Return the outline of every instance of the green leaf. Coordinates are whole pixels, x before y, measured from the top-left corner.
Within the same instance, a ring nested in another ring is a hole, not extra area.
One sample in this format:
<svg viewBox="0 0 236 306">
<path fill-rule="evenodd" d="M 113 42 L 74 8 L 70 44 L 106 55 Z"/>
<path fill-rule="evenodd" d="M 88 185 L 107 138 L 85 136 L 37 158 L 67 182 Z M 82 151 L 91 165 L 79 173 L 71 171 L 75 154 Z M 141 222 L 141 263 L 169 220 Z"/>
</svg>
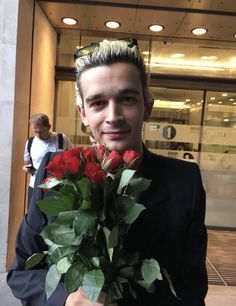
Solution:
<svg viewBox="0 0 236 306">
<path fill-rule="evenodd" d="M 78 289 L 82 284 L 82 282 L 85 272 L 87 272 L 87 269 L 85 265 L 81 262 L 77 262 L 73 264 L 72 265 L 68 270 L 65 275 L 65 288 L 67 293 L 70 293 Z"/>
<path fill-rule="evenodd" d="M 85 200 L 86 199 L 90 199 L 91 195 L 92 188 L 92 184 L 90 180 L 86 177 L 78 181 L 78 185 Z"/>
<path fill-rule="evenodd" d="M 117 246 L 118 242 L 118 226 L 117 226 L 113 227 L 113 228 L 110 233 L 108 241 L 108 248 L 115 248 Z"/>
<path fill-rule="evenodd" d="M 144 178 L 135 178 L 131 180 L 130 180 L 129 184 L 126 190 L 126 194 L 130 196 L 134 196 L 138 193 L 143 192 L 141 191 L 147 190 L 147 189 L 150 185 L 152 180 L 151 180 Z"/>
<path fill-rule="evenodd" d="M 72 211 L 60 212 L 58 215 L 55 221 L 54 222 L 58 224 L 70 225 L 73 224 L 74 219 L 78 212 L 77 210 L 70 210 Z"/>
<path fill-rule="evenodd" d="M 141 268 L 141 272 L 144 280 L 150 284 L 151 284 L 156 280 L 162 280 L 162 275 L 161 275 L 159 263 L 154 259 L 147 259 L 143 261 Z"/>
<path fill-rule="evenodd" d="M 121 176 L 119 185 L 117 190 L 117 194 L 121 194 L 124 187 L 127 186 L 131 178 L 132 178 L 136 171 L 135 170 L 127 169 L 123 171 Z"/>
<path fill-rule="evenodd" d="M 113 255 L 114 251 L 114 248 L 109 248 L 107 249 L 108 253 L 110 262 L 112 262 Z"/>
<path fill-rule="evenodd" d="M 52 265 L 48 271 L 46 277 L 45 284 L 45 288 L 47 299 L 48 299 L 55 290 L 56 289 L 61 278 L 61 274 L 57 271 L 56 265 Z"/>
<path fill-rule="evenodd" d="M 178 298 L 177 294 L 176 292 L 172 281 L 171 278 L 166 269 L 163 269 L 163 273 L 169 284 L 171 291 L 172 292 L 174 296 Z"/>
<path fill-rule="evenodd" d="M 83 210 L 86 210 L 91 209 L 92 203 L 90 200 L 84 199 L 83 198 L 81 205 L 81 207 L 79 207 Z"/>
<path fill-rule="evenodd" d="M 80 236 L 84 235 L 89 234 L 94 230 L 96 226 L 97 216 L 91 211 L 84 210 L 80 210 L 77 214 L 74 221 L 74 230 L 76 235 Z"/>
<path fill-rule="evenodd" d="M 144 205 L 137 203 L 135 203 L 133 207 L 128 211 L 126 216 L 124 218 L 125 223 L 128 224 L 132 224 L 138 217 L 141 212 L 146 209 Z"/>
<path fill-rule="evenodd" d="M 50 246 L 49 247 L 47 252 L 50 257 L 56 249 L 60 247 L 60 245 L 56 244 L 55 244 L 52 242 L 51 241 L 52 240 L 46 239 L 43 240 L 46 241 L 48 244 L 49 240 L 50 242 L 51 243 L 46 245 Z"/>
<path fill-rule="evenodd" d="M 133 267 L 124 267 L 120 269 L 120 276 L 123 277 L 128 278 L 132 278 L 134 275 L 134 271 Z"/>
<path fill-rule="evenodd" d="M 25 269 L 28 270 L 40 263 L 45 256 L 45 254 L 41 253 L 36 253 L 34 254 L 28 258 L 25 264 Z"/>
<path fill-rule="evenodd" d="M 111 231 L 106 227 L 104 227 L 106 226 L 102 227 L 102 229 L 104 233 L 106 239 L 107 247 L 109 243 L 109 239 Z"/>
<path fill-rule="evenodd" d="M 73 230 L 69 226 L 63 225 L 59 225 L 55 223 L 51 223 L 44 228 L 41 234 L 41 235 L 44 239 L 46 238 L 57 244 L 61 246 L 72 246 L 75 238 L 75 234 Z"/>
<path fill-rule="evenodd" d="M 127 211 L 131 209 L 134 205 L 135 204 L 135 200 L 132 198 L 126 195 L 124 195 L 116 198 L 116 202 L 115 204 L 117 208 L 119 215 L 123 217 L 124 216 L 126 215 Z"/>
<path fill-rule="evenodd" d="M 56 177 L 51 177 L 49 182 L 47 183 L 41 184 L 36 187 L 38 187 L 44 189 L 50 189 L 62 183 L 62 180 L 60 179 L 54 178 Z"/>
<path fill-rule="evenodd" d="M 43 213 L 53 216 L 57 216 L 60 212 L 72 210 L 73 208 L 73 203 L 71 200 L 71 198 L 64 195 L 59 192 L 55 191 L 51 191 L 47 193 L 44 199 L 42 200 L 37 201 L 37 203 Z"/>
<path fill-rule="evenodd" d="M 62 258 L 61 258 L 58 262 L 56 266 L 59 273 L 62 274 L 66 273 L 71 266 L 72 265 L 68 258 L 66 257 Z"/>
<path fill-rule="evenodd" d="M 137 281 L 138 284 L 147 290 L 148 293 L 153 293 L 155 292 L 155 288 L 154 284 L 150 284 L 150 283 L 144 280 L 141 280 Z"/>
<path fill-rule="evenodd" d="M 61 258 L 66 257 L 67 257 L 74 254 L 78 249 L 78 247 L 73 246 L 61 247 L 60 247 L 56 246 L 58 247 L 52 251 L 54 252 L 51 253 L 50 259 L 52 263 L 57 263 Z"/>
<path fill-rule="evenodd" d="M 88 271 L 84 276 L 82 286 L 88 299 L 94 302 L 96 301 L 101 291 L 105 281 L 105 278 L 103 273 L 102 270 L 98 269 L 94 269 L 96 270 Z"/>
<path fill-rule="evenodd" d="M 99 268 L 100 268 L 100 258 L 98 257 L 93 257 L 92 259 L 91 257 L 91 262 L 94 267 Z"/>
</svg>

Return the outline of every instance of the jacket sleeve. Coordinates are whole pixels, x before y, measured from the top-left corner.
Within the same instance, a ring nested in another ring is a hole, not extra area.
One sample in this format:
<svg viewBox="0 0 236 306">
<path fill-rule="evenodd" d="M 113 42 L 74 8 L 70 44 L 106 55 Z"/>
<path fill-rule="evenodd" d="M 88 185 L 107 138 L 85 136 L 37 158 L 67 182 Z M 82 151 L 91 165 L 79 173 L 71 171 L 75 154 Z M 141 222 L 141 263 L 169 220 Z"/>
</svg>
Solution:
<svg viewBox="0 0 236 306">
<path fill-rule="evenodd" d="M 182 261 L 180 265 L 179 276 L 176 280 L 175 284 L 177 291 L 182 298 L 181 306 L 204 306 L 205 304 L 204 300 L 207 293 L 208 285 L 206 266 L 205 259 L 206 261 L 207 243 L 207 233 L 205 225 L 205 205 L 206 207 L 205 191 L 203 187 L 199 168 L 197 165 L 193 164 L 192 197 L 192 209 L 190 218 L 188 223 L 184 246 L 182 253 L 183 254 Z"/>
<path fill-rule="evenodd" d="M 44 289 L 47 270 L 47 265 L 43 264 L 37 266 L 27 271 L 25 269 L 25 262 L 31 255 L 37 252 L 41 252 L 46 249 L 43 240 L 39 234 L 42 230 L 43 226 L 47 224 L 47 217 L 41 212 L 36 203 L 36 201 L 42 199 L 43 193 L 40 188 L 35 187 L 33 192 L 32 201 L 30 208 L 23 220 L 17 233 L 16 242 L 15 257 L 13 263 L 8 272 L 7 278 L 7 282 L 15 297 L 21 300 L 23 306 L 63 306 L 65 302 L 67 295 L 64 289 L 64 285 L 61 281 L 55 291 L 48 300 L 46 298 L 45 289 Z M 36 182 L 35 186 L 39 185 L 45 177 L 46 173 L 45 168 L 50 158 L 50 153 L 47 153 L 44 158 L 37 173 Z"/>
</svg>

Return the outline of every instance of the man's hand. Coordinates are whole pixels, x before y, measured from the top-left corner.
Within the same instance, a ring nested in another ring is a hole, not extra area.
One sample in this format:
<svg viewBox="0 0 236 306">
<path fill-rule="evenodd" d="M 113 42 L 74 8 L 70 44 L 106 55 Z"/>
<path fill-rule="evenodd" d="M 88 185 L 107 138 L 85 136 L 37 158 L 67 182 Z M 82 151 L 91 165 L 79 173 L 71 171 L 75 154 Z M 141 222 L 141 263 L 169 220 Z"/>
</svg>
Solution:
<svg viewBox="0 0 236 306">
<path fill-rule="evenodd" d="M 29 164 L 24 164 L 23 168 L 22 166 L 23 171 L 24 171 L 29 174 L 33 174 L 31 173 L 35 172 L 35 169 L 32 164 L 28 163 Z"/>
<path fill-rule="evenodd" d="M 80 287 L 78 290 L 72 293 L 67 297 L 66 301 L 65 306 L 103 306 L 106 294 L 103 292 L 101 292 L 99 296 L 97 301 L 95 303 L 90 301 L 86 296 L 83 289 Z M 119 306 L 115 303 L 111 304 L 108 306 Z"/>
</svg>

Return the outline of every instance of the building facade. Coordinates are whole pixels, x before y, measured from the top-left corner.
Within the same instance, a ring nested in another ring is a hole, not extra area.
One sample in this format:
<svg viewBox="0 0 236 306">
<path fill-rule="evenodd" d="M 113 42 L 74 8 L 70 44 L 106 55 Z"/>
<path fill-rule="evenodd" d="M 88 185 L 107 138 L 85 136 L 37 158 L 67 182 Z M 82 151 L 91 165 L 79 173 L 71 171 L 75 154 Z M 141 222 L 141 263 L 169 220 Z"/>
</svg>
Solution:
<svg viewBox="0 0 236 306">
<path fill-rule="evenodd" d="M 155 1 L 118 1 L 62 1 L 2 0 L 0 4 L 0 67 L 1 143 L 0 172 L 1 180 L 0 193 L 1 197 L 0 208 L 0 271 L 4 271 L 11 262 L 14 255 L 14 246 L 15 236 L 21 220 L 26 210 L 27 178 L 22 170 L 24 144 L 30 133 L 28 122 L 30 115 L 39 112 L 48 113 L 55 130 L 66 133 L 75 145 L 89 145 L 89 137 L 81 130 L 81 122 L 76 112 L 74 83 L 75 79 L 73 52 L 79 47 L 108 38 L 136 37 L 148 68 L 151 89 L 155 102 L 154 108 L 149 122 L 143 126 L 143 140 L 147 147 L 156 153 L 199 163 L 207 196 L 207 213 L 206 222 L 208 226 L 236 228 L 236 78 L 236 5 L 230 1 Z M 191 30 L 198 26 L 207 28 L 206 38 L 193 36 Z M 110 18 L 118 23 L 118 29 L 109 29 L 104 25 Z M 72 17 L 78 22 L 74 25 L 65 25 L 62 21 L 63 17 Z M 150 32 L 149 26 L 156 23 L 163 28 L 159 32 Z"/>
</svg>

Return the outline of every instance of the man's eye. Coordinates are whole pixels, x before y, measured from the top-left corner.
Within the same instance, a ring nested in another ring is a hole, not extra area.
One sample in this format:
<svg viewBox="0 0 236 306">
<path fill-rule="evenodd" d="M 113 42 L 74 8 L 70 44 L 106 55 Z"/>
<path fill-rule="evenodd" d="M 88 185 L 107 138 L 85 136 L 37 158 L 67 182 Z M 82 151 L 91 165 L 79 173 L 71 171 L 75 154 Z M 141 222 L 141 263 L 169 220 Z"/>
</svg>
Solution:
<svg viewBox="0 0 236 306">
<path fill-rule="evenodd" d="M 91 103 L 90 106 L 91 107 L 100 107 L 105 103 L 102 101 L 95 101 Z"/>
<path fill-rule="evenodd" d="M 130 104 L 135 102 L 135 98 L 131 96 L 126 96 L 121 98 L 121 102 L 124 103 Z"/>
</svg>

